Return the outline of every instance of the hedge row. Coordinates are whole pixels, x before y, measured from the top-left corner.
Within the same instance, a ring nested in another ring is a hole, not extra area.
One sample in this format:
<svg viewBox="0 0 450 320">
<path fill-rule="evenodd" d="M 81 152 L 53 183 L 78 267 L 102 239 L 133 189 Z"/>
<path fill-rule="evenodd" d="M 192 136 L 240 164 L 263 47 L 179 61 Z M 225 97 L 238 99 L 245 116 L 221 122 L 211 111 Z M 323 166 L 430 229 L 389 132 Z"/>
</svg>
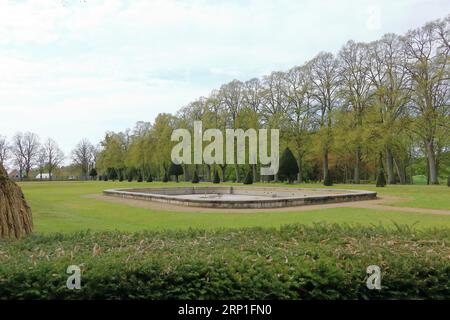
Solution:
<svg viewBox="0 0 450 320">
<path fill-rule="evenodd" d="M 21 241 L 0 241 L 0 299 L 381 299 L 428 298 L 439 299 L 450 298 L 450 231 L 444 230 L 417 231 L 409 229 L 386 230 L 380 227 L 367 228 L 363 227 L 315 225 L 311 226 L 292 225 L 277 229 L 249 229 L 206 231 L 197 230 L 137 233 L 133 234 L 119 232 L 99 233 L 86 232 L 68 235 L 33 236 Z M 366 286 L 366 267 L 374 264 L 380 266 L 382 271 L 382 290 L 369 290 Z M 79 265 L 82 271 L 81 290 L 67 290 L 65 269 L 70 265 Z"/>
</svg>

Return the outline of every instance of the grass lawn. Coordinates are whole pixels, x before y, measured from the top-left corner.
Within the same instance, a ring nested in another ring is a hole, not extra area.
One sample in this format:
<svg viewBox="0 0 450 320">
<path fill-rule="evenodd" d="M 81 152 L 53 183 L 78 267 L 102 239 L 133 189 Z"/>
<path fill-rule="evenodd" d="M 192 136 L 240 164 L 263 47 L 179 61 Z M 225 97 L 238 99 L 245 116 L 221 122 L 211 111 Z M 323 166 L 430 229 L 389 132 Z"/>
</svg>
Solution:
<svg viewBox="0 0 450 320">
<path fill-rule="evenodd" d="M 157 211 L 106 202 L 85 197 L 86 195 L 100 193 L 105 189 L 110 188 L 141 186 L 182 186 L 183 182 L 179 184 L 112 182 L 38 182 L 22 183 L 21 186 L 33 212 L 36 233 L 70 232 L 90 229 L 96 231 L 112 230 L 129 231 L 180 229 L 194 228 L 207 229 L 249 227 L 276 227 L 294 223 L 311 224 L 319 222 L 368 225 L 382 225 L 386 227 L 391 227 L 397 224 L 413 225 L 418 228 L 450 228 L 450 216 L 445 216 L 426 214 L 381 211 L 370 209 L 348 208 L 336 208 L 297 212 L 231 213 L 206 213 Z M 381 195 L 388 195 L 402 197 L 406 200 L 391 205 L 438 209 L 450 209 L 450 189 L 446 186 L 389 186 L 385 188 L 377 188 L 367 185 L 338 185 L 333 188 L 364 189 L 377 191 Z M 311 187 L 323 187 L 315 184 L 292 185 L 294 186 Z"/>
</svg>

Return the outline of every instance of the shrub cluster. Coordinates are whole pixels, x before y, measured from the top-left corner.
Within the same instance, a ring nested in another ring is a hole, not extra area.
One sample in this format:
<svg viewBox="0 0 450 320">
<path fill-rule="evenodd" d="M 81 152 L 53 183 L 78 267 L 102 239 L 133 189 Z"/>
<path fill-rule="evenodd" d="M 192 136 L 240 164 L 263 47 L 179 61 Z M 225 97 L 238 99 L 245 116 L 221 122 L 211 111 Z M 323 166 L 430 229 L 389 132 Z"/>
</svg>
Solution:
<svg viewBox="0 0 450 320">
<path fill-rule="evenodd" d="M 380 227 L 358 227 L 318 225 L 312 226 L 291 225 L 276 229 L 262 229 L 258 228 L 210 231 L 195 230 L 183 231 L 149 232 L 132 234 L 119 232 L 95 233 L 86 232 L 68 235 L 57 234 L 46 236 L 34 235 L 22 241 L 0 241 L 0 298 L 5 299 L 390 299 L 423 298 L 443 299 L 450 297 L 450 265 L 448 261 L 450 254 L 450 230 L 419 231 L 402 228 L 387 230 Z M 382 272 L 381 290 L 369 290 L 366 286 L 366 267 L 375 264 L 380 265 Z M 79 265 L 82 271 L 81 290 L 69 290 L 65 287 L 68 275 L 64 272 L 69 265 Z"/>
</svg>

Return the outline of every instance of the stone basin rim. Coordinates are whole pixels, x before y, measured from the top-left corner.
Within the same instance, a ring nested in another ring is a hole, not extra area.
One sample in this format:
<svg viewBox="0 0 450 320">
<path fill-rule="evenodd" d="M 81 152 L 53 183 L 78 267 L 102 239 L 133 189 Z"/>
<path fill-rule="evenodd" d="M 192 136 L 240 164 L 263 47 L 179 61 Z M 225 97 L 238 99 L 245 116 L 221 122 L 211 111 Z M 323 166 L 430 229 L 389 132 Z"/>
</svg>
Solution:
<svg viewBox="0 0 450 320">
<path fill-rule="evenodd" d="M 368 200 L 377 198 L 377 192 L 372 191 L 348 189 L 308 188 L 283 187 L 245 186 L 191 186 L 189 187 L 157 187 L 108 189 L 103 191 L 104 195 L 126 198 L 162 202 L 185 206 L 192 206 L 231 209 L 236 208 L 240 209 L 245 208 L 275 208 L 316 204 L 333 203 L 353 201 Z M 244 200 L 240 199 L 186 198 L 180 198 L 180 196 L 184 196 L 208 194 L 218 194 L 213 191 L 226 192 L 221 194 L 230 194 L 265 197 L 262 199 L 250 199 Z M 319 192 L 325 194 L 304 195 L 299 196 L 295 195 L 271 197 L 267 194 L 272 194 L 291 192 L 302 192 L 300 191 Z M 251 194 L 252 190 L 256 192 L 264 192 L 264 195 L 259 195 Z M 164 192 L 177 192 L 182 191 L 182 193 L 174 194 L 164 194 Z M 240 191 L 245 193 L 236 194 L 235 191 Z"/>
</svg>

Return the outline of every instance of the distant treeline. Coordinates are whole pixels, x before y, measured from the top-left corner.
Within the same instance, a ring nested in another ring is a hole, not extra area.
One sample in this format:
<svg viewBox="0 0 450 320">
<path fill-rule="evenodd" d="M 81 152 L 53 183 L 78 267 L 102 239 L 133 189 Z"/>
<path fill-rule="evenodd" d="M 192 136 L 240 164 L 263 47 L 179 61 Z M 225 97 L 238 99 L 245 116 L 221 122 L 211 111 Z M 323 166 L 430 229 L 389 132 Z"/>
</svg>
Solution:
<svg viewBox="0 0 450 320">
<path fill-rule="evenodd" d="M 298 181 L 321 180 L 329 174 L 334 181 L 358 183 L 364 180 L 375 180 L 378 169 L 383 166 L 388 183 L 410 183 L 413 174 L 426 174 L 429 183 L 436 184 L 439 176 L 449 175 L 450 159 L 449 55 L 450 45 L 449 29 L 450 17 L 429 23 L 404 35 L 387 34 L 377 41 L 367 43 L 347 42 L 337 54 L 322 52 L 312 59 L 285 72 L 274 72 L 260 79 L 254 78 L 244 82 L 234 80 L 183 107 L 174 115 L 165 113 L 158 115 L 154 123 L 138 122 L 135 129 L 117 133 L 109 132 L 102 142 L 97 158 L 97 170 L 105 175 L 107 168 L 133 168 L 149 173 L 161 180 L 169 166 L 171 149 L 174 144 L 170 139 L 173 130 L 179 128 L 191 129 L 195 120 L 202 120 L 204 129 L 213 128 L 224 130 L 228 128 L 280 128 L 280 154 L 287 146 L 293 151 L 300 169 Z M 211 180 L 215 170 L 219 171 L 223 180 L 242 181 L 246 171 L 252 169 L 246 165 L 201 165 L 196 168 L 207 180 Z M 187 181 L 192 176 L 195 169 L 194 165 L 186 165 L 184 169 Z"/>
<path fill-rule="evenodd" d="M 284 72 L 277 71 L 265 76 L 244 81 L 234 80 L 184 106 L 175 114 L 162 113 L 158 115 L 153 123 L 139 121 L 134 129 L 121 132 L 108 132 L 97 148 L 84 138 L 72 151 L 71 157 L 80 177 L 87 178 L 94 167 L 101 177 L 110 175 L 113 169 L 119 175 L 145 178 L 150 175 L 156 179 L 163 180 L 169 170 L 171 149 L 175 143 L 170 140 L 173 129 L 186 128 L 191 130 L 195 120 L 203 121 L 203 129 L 217 128 L 223 131 L 227 128 L 280 129 L 280 153 L 288 147 L 292 150 L 299 167 L 298 181 L 318 181 L 328 177 L 335 182 L 360 183 L 367 180 L 374 181 L 382 168 L 388 183 L 410 183 L 414 174 L 426 175 L 428 184 L 439 184 L 439 177 L 447 177 L 450 173 L 450 58 L 450 16 L 444 19 L 431 22 L 420 28 L 411 30 L 404 35 L 386 34 L 379 40 L 369 43 L 347 42 L 337 54 L 321 52 L 311 60 Z M 0 162 L 6 161 L 8 154 L 23 176 L 29 176 L 30 170 L 52 173 L 62 162 L 63 156 L 55 142 L 49 139 L 41 146 L 35 134 L 16 134 L 9 146 L 6 139 L 0 137 Z M 219 171 L 221 180 L 241 181 L 248 171 L 253 170 L 255 180 L 259 180 L 257 163 L 253 168 L 247 165 L 183 165 L 185 180 L 190 180 L 196 170 L 202 180 L 212 180 L 215 171 Z"/>
</svg>

